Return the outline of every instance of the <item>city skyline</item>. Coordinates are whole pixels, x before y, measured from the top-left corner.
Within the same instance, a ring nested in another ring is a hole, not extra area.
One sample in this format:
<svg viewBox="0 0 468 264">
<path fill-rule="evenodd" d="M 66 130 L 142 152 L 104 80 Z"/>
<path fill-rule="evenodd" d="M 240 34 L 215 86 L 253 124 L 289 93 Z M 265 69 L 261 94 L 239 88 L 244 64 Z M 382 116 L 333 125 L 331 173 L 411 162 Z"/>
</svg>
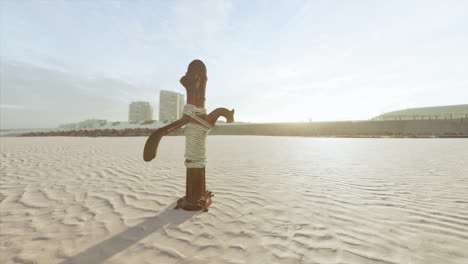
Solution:
<svg viewBox="0 0 468 264">
<path fill-rule="evenodd" d="M 157 103 L 160 89 L 186 94 L 178 79 L 185 73 L 187 63 L 195 59 L 202 59 L 208 68 L 207 109 L 211 110 L 221 106 L 236 110 L 236 120 L 248 122 L 285 122 L 349 120 L 367 120 L 386 112 L 407 108 L 466 104 L 468 96 L 468 77 L 465 72 L 468 65 L 468 18 L 465 13 L 468 3 L 461 1 L 399 1 L 385 2 L 363 1 L 342 3 L 301 1 L 271 2 L 261 1 L 206 1 L 202 3 L 186 1 L 135 3 L 123 1 L 74 2 L 4 1 L 0 2 L 0 70 L 1 88 L 0 109 L 1 128 L 47 128 L 91 118 L 111 120 L 125 120 L 129 103 L 133 101 L 146 101 Z"/>
</svg>

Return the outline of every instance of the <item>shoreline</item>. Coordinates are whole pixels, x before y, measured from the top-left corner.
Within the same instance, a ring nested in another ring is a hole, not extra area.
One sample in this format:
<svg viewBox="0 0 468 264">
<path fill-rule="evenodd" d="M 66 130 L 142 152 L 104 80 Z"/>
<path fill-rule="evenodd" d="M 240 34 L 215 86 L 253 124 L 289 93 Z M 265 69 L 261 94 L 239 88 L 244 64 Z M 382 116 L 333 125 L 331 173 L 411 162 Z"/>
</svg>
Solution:
<svg viewBox="0 0 468 264">
<path fill-rule="evenodd" d="M 365 138 L 383 138 L 387 137 L 392 138 L 468 138 L 468 119 L 454 119 L 452 120 L 405 120 L 383 121 L 348 121 L 326 122 L 288 123 L 241 123 L 216 125 L 210 133 L 210 135 L 243 135 L 276 136 L 324 137 Z M 100 137 L 104 136 L 111 137 L 121 137 L 148 136 L 160 127 L 137 127 L 120 129 L 106 128 L 97 128 L 93 127 L 88 129 L 72 130 L 60 130 L 16 132 L 2 135 L 3 136 L 57 136 Z M 183 127 L 170 133 L 169 135 L 183 135 Z"/>
<path fill-rule="evenodd" d="M 64 133 L 62 131 L 56 132 L 35 132 L 23 134 L 13 134 L 0 136 L 1 137 L 148 137 L 154 130 L 149 132 L 131 131 L 125 131 L 116 134 L 112 132 L 108 133 L 104 131 L 96 130 L 87 130 L 76 133 L 76 131 L 68 131 Z M 468 138 L 468 135 L 398 135 L 312 135 L 308 136 L 304 135 L 279 135 L 257 134 L 209 134 L 209 136 L 255 136 L 278 137 L 295 137 L 318 138 Z M 184 136 L 183 132 L 179 132 L 177 133 L 172 133 L 166 136 Z"/>
</svg>

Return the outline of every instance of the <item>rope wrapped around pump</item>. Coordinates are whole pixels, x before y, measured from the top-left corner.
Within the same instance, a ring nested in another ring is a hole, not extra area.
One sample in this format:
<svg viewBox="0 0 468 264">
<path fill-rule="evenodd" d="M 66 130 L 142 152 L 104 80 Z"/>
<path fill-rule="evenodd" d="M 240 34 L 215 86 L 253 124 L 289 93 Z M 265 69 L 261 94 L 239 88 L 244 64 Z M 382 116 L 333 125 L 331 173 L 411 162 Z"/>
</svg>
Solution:
<svg viewBox="0 0 468 264">
<path fill-rule="evenodd" d="M 204 168 L 206 163 L 206 138 L 213 126 L 201 118 L 196 115 L 206 114 L 206 108 L 199 108 L 194 105 L 190 104 L 186 104 L 183 113 L 189 116 L 201 124 L 192 123 L 188 123 L 185 128 L 184 132 L 186 137 L 185 148 L 185 158 L 192 162 L 185 162 L 185 166 L 188 168 Z"/>
</svg>

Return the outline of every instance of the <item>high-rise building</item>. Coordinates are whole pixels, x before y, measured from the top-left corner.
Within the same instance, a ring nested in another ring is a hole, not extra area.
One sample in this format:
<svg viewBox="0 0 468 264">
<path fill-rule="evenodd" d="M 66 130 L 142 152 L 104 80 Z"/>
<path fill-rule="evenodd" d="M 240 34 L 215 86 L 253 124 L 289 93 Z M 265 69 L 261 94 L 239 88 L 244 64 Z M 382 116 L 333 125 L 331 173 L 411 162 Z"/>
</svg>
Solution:
<svg viewBox="0 0 468 264">
<path fill-rule="evenodd" d="M 170 91 L 162 90 L 160 92 L 159 119 L 159 120 L 163 122 L 171 122 L 178 119 L 182 117 L 183 113 L 183 109 L 185 104 L 185 96 L 182 94 Z"/>
<path fill-rule="evenodd" d="M 132 102 L 129 106 L 129 122 L 137 122 L 151 120 L 153 119 L 153 108 L 149 102 L 144 102 L 138 101 L 140 102 Z"/>
</svg>

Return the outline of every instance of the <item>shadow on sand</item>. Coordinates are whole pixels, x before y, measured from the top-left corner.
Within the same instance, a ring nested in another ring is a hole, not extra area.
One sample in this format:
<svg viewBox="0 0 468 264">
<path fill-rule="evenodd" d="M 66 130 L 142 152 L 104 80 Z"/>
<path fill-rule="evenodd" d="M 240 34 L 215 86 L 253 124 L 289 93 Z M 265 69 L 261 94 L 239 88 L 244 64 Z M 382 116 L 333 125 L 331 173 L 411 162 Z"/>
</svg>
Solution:
<svg viewBox="0 0 468 264">
<path fill-rule="evenodd" d="M 201 212 L 191 212 L 180 210 L 174 210 L 175 202 L 158 215 L 148 218 L 141 223 L 122 232 L 98 244 L 93 246 L 78 254 L 60 263 L 61 264 L 81 264 L 85 263 L 90 264 L 97 264 L 106 260 L 116 254 L 126 249 L 164 226 L 177 226 Z"/>
</svg>

